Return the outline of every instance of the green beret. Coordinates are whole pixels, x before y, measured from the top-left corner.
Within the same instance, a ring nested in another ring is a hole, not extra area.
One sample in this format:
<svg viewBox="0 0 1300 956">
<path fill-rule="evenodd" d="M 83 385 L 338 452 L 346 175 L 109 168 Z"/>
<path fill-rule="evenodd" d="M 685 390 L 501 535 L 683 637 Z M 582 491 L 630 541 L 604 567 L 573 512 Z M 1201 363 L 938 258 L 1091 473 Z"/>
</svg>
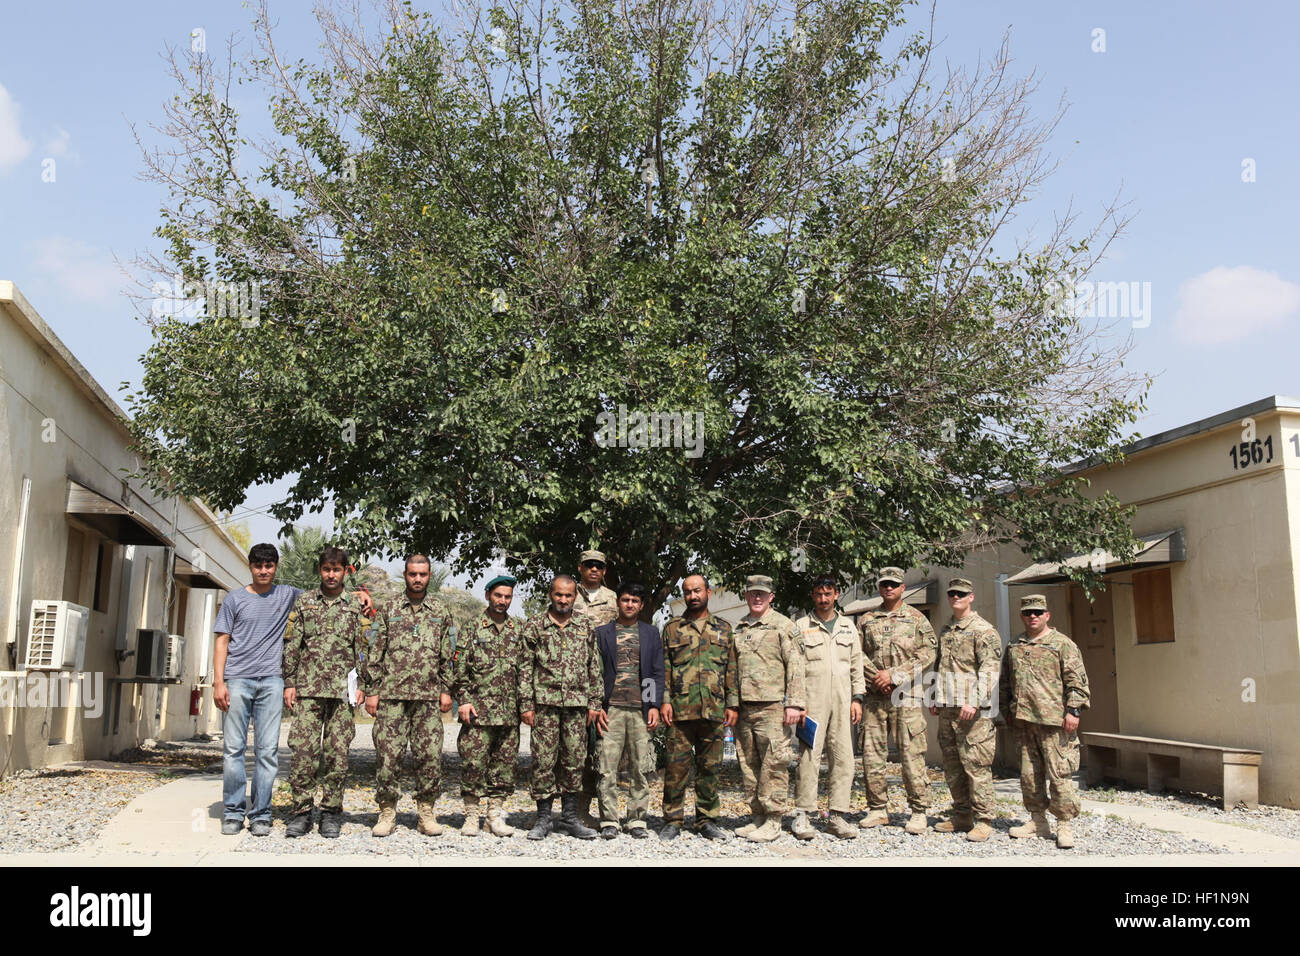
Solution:
<svg viewBox="0 0 1300 956">
<path fill-rule="evenodd" d="M 517 584 L 517 579 L 508 575 L 500 575 L 487 582 L 485 586 L 485 592 L 489 592 L 498 586 L 505 585 L 513 587 Z"/>
</svg>

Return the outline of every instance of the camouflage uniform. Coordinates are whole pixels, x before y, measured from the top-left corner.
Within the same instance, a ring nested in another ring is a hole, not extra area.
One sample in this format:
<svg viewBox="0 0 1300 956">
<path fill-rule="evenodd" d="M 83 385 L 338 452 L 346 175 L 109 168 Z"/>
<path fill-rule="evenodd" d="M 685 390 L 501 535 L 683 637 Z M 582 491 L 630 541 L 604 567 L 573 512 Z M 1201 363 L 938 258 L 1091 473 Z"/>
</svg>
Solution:
<svg viewBox="0 0 1300 956">
<path fill-rule="evenodd" d="M 520 713 L 535 712 L 531 738 L 532 760 L 532 797 L 538 801 L 551 800 L 557 794 L 577 793 L 581 789 L 587 737 L 587 710 L 599 710 L 603 693 L 603 679 L 599 652 L 587 618 L 575 614 L 561 627 L 544 610 L 523 625 L 523 651 L 518 674 L 518 692 Z"/>
<path fill-rule="evenodd" d="M 1080 749 L 1077 733 L 1067 734 L 1062 726 L 1066 707 L 1088 708 L 1089 688 L 1082 658 L 1077 646 L 1065 635 L 1051 627 L 1034 640 L 1022 632 L 1006 647 L 999 681 L 1000 709 L 1015 732 L 1020 751 L 1021 783 L 1024 806 L 1033 813 L 1049 809 L 1060 820 L 1069 821 L 1079 814 L 1080 807 L 1072 775 L 1079 769 Z"/>
<path fill-rule="evenodd" d="M 994 793 L 991 768 L 996 746 L 996 733 L 991 714 L 998 678 L 1002 647 L 998 631 L 972 609 L 959 621 L 951 621 L 939 635 L 936 693 L 936 703 L 939 707 L 939 738 L 945 774 L 952 798 L 954 817 L 981 820 L 991 825 L 995 815 Z M 959 720 L 960 708 L 968 704 L 980 709 L 975 719 L 966 722 Z"/>
<path fill-rule="evenodd" d="M 673 721 L 666 734 L 666 765 L 663 790 L 663 815 L 665 824 L 681 824 L 684 817 L 684 798 L 694 752 L 696 808 L 696 827 L 707 820 L 716 821 L 719 815 L 718 777 L 724 754 L 725 708 L 739 709 L 737 653 L 730 623 L 710 613 L 701 619 L 674 618 L 664 627 L 665 697 L 673 708 Z"/>
<path fill-rule="evenodd" d="M 589 592 L 579 580 L 576 586 L 573 613 L 585 617 L 590 623 L 593 634 L 596 628 L 617 619 L 617 596 L 615 591 L 603 585 Z M 587 754 L 583 769 L 580 809 L 584 815 L 589 815 L 591 801 L 598 796 L 601 769 L 599 765 L 600 755 L 600 737 L 593 727 L 588 734 Z M 654 767 L 647 768 L 651 773 Z"/>
<path fill-rule="evenodd" d="M 518 694 L 519 666 L 522 647 L 521 626 L 511 617 L 498 625 L 485 612 L 475 627 L 464 635 L 456 650 L 452 694 L 459 705 L 472 704 L 477 716 L 472 723 L 462 722 L 457 739 L 457 747 L 462 763 L 461 795 L 468 800 L 509 797 L 515 789 L 515 771 L 519 750 L 520 711 Z"/>
<path fill-rule="evenodd" d="M 788 617 L 770 609 L 760 619 L 745 616 L 735 627 L 740 707 L 737 740 L 744 790 L 754 816 L 781 817 L 788 803 L 792 728 L 783 722 L 785 707 L 805 708 L 805 678 L 799 631 Z"/>
<path fill-rule="evenodd" d="M 878 609 L 864 613 L 859 626 L 867 691 L 863 720 L 863 772 L 870 810 L 884 810 L 887 805 L 886 767 L 888 759 L 888 742 L 891 726 L 896 729 L 903 778 L 910 808 L 914 814 L 923 813 L 930 806 L 931 798 L 925 763 L 926 743 L 926 723 L 922 709 L 922 675 L 933 666 L 936 653 L 936 635 L 925 616 L 909 605 L 901 604 L 892 611 Z M 889 670 L 895 689 L 889 693 L 881 693 L 870 680 L 879 670 Z M 900 704 L 892 703 L 896 695 Z"/>
<path fill-rule="evenodd" d="M 310 813 L 318 783 L 322 789 L 321 809 L 325 812 L 340 813 L 348 761 L 348 748 L 355 734 L 353 700 L 347 700 L 348 675 L 358 664 L 366 647 L 366 633 L 371 624 L 358 601 L 346 592 L 329 599 L 319 590 L 301 593 L 290 613 L 286 627 L 282 669 L 285 689 L 294 688 L 297 694 L 288 741 L 293 754 L 290 781 L 292 814 Z"/>
<path fill-rule="evenodd" d="M 852 618 L 838 613 L 829 632 L 821 620 L 814 615 L 803 616 L 796 622 L 804 660 L 807 695 L 807 716 L 817 722 L 818 728 L 813 748 L 800 741 L 796 786 L 796 810 L 816 812 L 820 765 L 824 748 L 829 754 L 829 807 L 832 812 L 848 813 L 854 773 L 853 732 L 850 710 L 852 700 L 862 700 L 865 690 L 860 645 Z"/>
<path fill-rule="evenodd" d="M 380 613 L 375 622 L 370 652 L 361 672 L 366 696 L 380 697 L 372 735 L 376 752 L 376 800 L 381 806 L 396 803 L 400 795 L 400 770 L 409 742 L 414 768 L 417 800 L 434 804 L 439 796 L 443 729 L 439 698 L 450 682 L 452 615 L 444 602 L 430 595 L 416 604 L 405 599 Z"/>
</svg>

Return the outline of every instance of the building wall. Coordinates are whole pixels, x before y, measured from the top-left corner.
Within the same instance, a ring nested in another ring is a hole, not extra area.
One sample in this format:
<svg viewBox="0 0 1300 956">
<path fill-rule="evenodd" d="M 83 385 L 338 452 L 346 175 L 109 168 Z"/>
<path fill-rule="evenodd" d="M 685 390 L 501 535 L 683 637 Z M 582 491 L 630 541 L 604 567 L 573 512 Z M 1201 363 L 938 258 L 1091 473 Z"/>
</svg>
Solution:
<svg viewBox="0 0 1300 956">
<path fill-rule="evenodd" d="M 94 707 L 16 706 L 0 708 L 0 733 L 6 753 L 1 772 L 87 758 L 103 758 L 145 740 L 185 738 L 212 727 L 214 710 L 207 692 L 200 717 L 189 716 L 191 686 L 211 665 L 199 663 L 205 647 L 203 629 L 211 630 L 211 615 L 205 613 L 221 592 L 210 588 L 189 590 L 184 620 L 169 628 L 180 591 L 168 582 L 170 555 L 166 548 L 118 545 L 65 511 L 69 478 L 145 515 L 154 527 L 171 534 L 181 558 L 199 561 L 227 587 L 242 586 L 249 578 L 244 556 L 206 508 L 196 500 L 161 500 L 124 474 L 138 469 L 117 409 L 10 284 L 0 283 L 0 420 L 0 594 L 5 612 L 0 625 L 7 646 L 0 664 L 12 683 L 23 671 L 31 601 L 44 599 L 69 600 L 91 609 L 84 664 L 90 691 L 83 703 Z M 161 628 L 187 637 L 181 685 L 122 684 L 115 729 L 112 712 L 117 677 L 134 678 L 136 657 L 119 658 L 119 651 L 134 651 L 139 627 Z M 15 573 L 23 479 L 31 479 L 30 501 L 20 580 Z M 96 606 L 96 581 L 102 543 L 105 547 L 107 583 Z M 38 700 L 31 688 L 48 680 L 35 677 L 21 700 Z"/>
</svg>

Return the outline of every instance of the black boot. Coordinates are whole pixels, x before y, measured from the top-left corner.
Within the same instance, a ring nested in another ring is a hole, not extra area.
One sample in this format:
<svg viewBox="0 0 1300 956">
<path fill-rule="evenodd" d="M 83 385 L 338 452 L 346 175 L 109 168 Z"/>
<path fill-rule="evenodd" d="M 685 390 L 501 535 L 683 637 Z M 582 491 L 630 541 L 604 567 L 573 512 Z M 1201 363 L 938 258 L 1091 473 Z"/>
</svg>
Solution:
<svg viewBox="0 0 1300 956">
<path fill-rule="evenodd" d="M 537 811 L 535 825 L 527 834 L 527 838 L 531 840 L 543 840 L 552 832 L 553 826 L 552 816 L 553 804 L 553 799 L 537 800 Z"/>
<path fill-rule="evenodd" d="M 328 839 L 335 839 L 339 838 L 341 831 L 342 813 L 340 809 L 339 811 L 322 811 L 319 827 L 319 831 L 322 837 Z"/>
<path fill-rule="evenodd" d="M 565 833 L 574 838 L 585 840 L 595 839 L 598 835 L 597 831 L 584 825 L 578 817 L 578 794 L 572 793 L 567 793 L 561 795 L 562 811 L 560 825 L 556 827 L 557 831 Z"/>
<path fill-rule="evenodd" d="M 312 825 L 312 812 L 309 810 L 293 816 L 288 823 L 286 829 L 286 836 L 289 838 L 295 838 L 303 836 L 310 832 Z"/>
</svg>

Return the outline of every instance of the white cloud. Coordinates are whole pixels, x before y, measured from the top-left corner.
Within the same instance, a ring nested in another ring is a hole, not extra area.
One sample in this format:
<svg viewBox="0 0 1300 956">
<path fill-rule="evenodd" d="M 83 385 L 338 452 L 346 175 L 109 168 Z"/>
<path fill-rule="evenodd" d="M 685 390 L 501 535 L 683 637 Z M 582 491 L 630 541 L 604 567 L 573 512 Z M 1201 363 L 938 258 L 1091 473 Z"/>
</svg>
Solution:
<svg viewBox="0 0 1300 956">
<path fill-rule="evenodd" d="M 82 240 L 59 236 L 31 240 L 27 245 L 31 252 L 33 268 L 57 287 L 81 302 L 109 304 L 118 301 L 118 296 L 129 284 L 109 254 Z"/>
<path fill-rule="evenodd" d="M 76 159 L 76 154 L 69 151 L 70 137 L 69 132 L 61 127 L 56 127 L 57 131 L 55 135 L 46 141 L 43 152 L 45 156 L 50 157 Z"/>
<path fill-rule="evenodd" d="M 31 142 L 25 139 L 21 132 L 19 120 L 20 109 L 3 85 L 0 85 L 0 173 L 4 173 L 25 159 L 32 147 Z"/>
<path fill-rule="evenodd" d="M 1239 341 L 1258 333 L 1294 323 L 1300 312 L 1300 284 L 1288 281 L 1276 274 L 1248 266 L 1226 267 L 1219 266 L 1185 281 L 1179 286 L 1179 301 L 1174 323 L 1178 336 L 1186 342 L 1201 345 L 1211 345 Z"/>
</svg>

